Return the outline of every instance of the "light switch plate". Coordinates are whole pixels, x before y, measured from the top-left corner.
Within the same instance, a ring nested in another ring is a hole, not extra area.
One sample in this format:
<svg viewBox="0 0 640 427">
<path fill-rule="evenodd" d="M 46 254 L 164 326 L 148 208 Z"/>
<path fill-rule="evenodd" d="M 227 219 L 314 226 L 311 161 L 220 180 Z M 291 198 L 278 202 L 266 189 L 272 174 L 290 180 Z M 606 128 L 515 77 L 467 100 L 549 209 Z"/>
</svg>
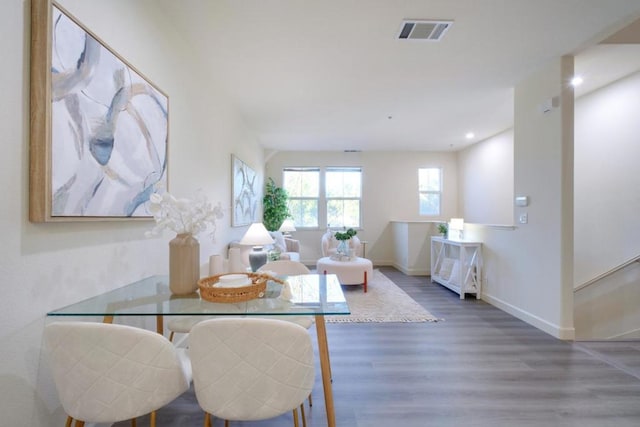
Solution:
<svg viewBox="0 0 640 427">
<path fill-rule="evenodd" d="M 528 214 L 526 213 L 522 213 L 524 214 L 520 214 L 519 218 L 519 222 L 522 224 L 527 224 L 528 222 Z"/>
</svg>

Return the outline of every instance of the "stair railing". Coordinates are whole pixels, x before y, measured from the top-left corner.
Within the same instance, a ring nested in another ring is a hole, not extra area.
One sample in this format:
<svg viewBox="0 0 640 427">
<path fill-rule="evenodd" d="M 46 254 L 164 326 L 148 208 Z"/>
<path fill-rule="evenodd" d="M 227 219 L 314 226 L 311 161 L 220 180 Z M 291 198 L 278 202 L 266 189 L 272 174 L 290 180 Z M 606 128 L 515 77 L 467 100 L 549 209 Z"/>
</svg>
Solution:
<svg viewBox="0 0 640 427">
<path fill-rule="evenodd" d="M 640 262 L 640 254 L 634 257 L 615 267 L 574 288 L 574 292 L 578 291 L 592 285 L 597 282 L 627 267 L 636 262 Z"/>
</svg>

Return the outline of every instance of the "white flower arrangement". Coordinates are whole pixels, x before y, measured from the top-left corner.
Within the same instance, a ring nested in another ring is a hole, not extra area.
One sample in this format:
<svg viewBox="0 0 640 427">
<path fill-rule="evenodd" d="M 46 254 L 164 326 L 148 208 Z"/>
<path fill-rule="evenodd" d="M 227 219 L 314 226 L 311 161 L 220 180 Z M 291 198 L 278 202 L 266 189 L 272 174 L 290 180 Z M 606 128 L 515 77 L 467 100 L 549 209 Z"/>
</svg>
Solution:
<svg viewBox="0 0 640 427">
<path fill-rule="evenodd" d="M 166 229 L 174 231 L 177 234 L 183 234 L 187 233 L 195 236 L 212 226 L 211 238 L 215 240 L 216 225 L 216 221 L 224 216 L 222 206 L 219 201 L 217 205 L 213 206 L 204 195 L 200 194 L 193 200 L 176 198 L 168 192 L 161 193 L 163 194 L 155 193 L 150 194 L 148 209 L 153 216 L 156 222 L 155 228 L 145 234 L 149 236 L 155 236 L 159 235 L 161 231 Z"/>
</svg>

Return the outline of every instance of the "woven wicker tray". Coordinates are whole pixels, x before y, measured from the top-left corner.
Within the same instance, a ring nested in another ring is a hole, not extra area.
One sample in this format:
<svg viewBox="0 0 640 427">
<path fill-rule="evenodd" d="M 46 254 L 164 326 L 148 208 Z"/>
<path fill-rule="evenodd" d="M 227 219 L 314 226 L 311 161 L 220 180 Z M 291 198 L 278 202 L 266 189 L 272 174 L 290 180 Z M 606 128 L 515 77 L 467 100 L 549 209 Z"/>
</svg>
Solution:
<svg viewBox="0 0 640 427">
<path fill-rule="evenodd" d="M 213 302 L 232 303 L 246 301 L 262 297 L 266 289 L 267 282 L 271 280 L 277 283 L 284 284 L 284 281 L 267 274 L 261 273 L 237 273 L 244 274 L 251 279 L 252 284 L 240 287 L 222 287 L 216 286 L 220 277 L 229 274 L 236 274 L 234 273 L 224 273 L 226 274 L 216 275 L 200 279 L 198 283 L 201 298 L 205 300 Z"/>
</svg>

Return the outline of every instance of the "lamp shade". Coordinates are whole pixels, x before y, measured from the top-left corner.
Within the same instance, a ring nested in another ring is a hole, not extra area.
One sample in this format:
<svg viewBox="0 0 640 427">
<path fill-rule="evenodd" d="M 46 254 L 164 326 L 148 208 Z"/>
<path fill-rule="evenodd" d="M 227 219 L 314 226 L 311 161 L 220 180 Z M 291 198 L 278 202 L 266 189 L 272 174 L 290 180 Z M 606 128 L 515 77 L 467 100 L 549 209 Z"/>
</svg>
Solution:
<svg viewBox="0 0 640 427">
<path fill-rule="evenodd" d="M 463 230 L 464 228 L 464 219 L 462 218 L 451 218 L 449 228 L 452 230 Z"/>
<path fill-rule="evenodd" d="M 296 230 L 294 223 L 292 219 L 285 219 L 279 229 L 279 231 L 285 233 L 297 231 Z"/>
<path fill-rule="evenodd" d="M 239 243 L 242 245 L 261 246 L 274 243 L 274 241 L 264 225 L 261 223 L 253 223 L 249 228 L 242 238 Z"/>
</svg>

